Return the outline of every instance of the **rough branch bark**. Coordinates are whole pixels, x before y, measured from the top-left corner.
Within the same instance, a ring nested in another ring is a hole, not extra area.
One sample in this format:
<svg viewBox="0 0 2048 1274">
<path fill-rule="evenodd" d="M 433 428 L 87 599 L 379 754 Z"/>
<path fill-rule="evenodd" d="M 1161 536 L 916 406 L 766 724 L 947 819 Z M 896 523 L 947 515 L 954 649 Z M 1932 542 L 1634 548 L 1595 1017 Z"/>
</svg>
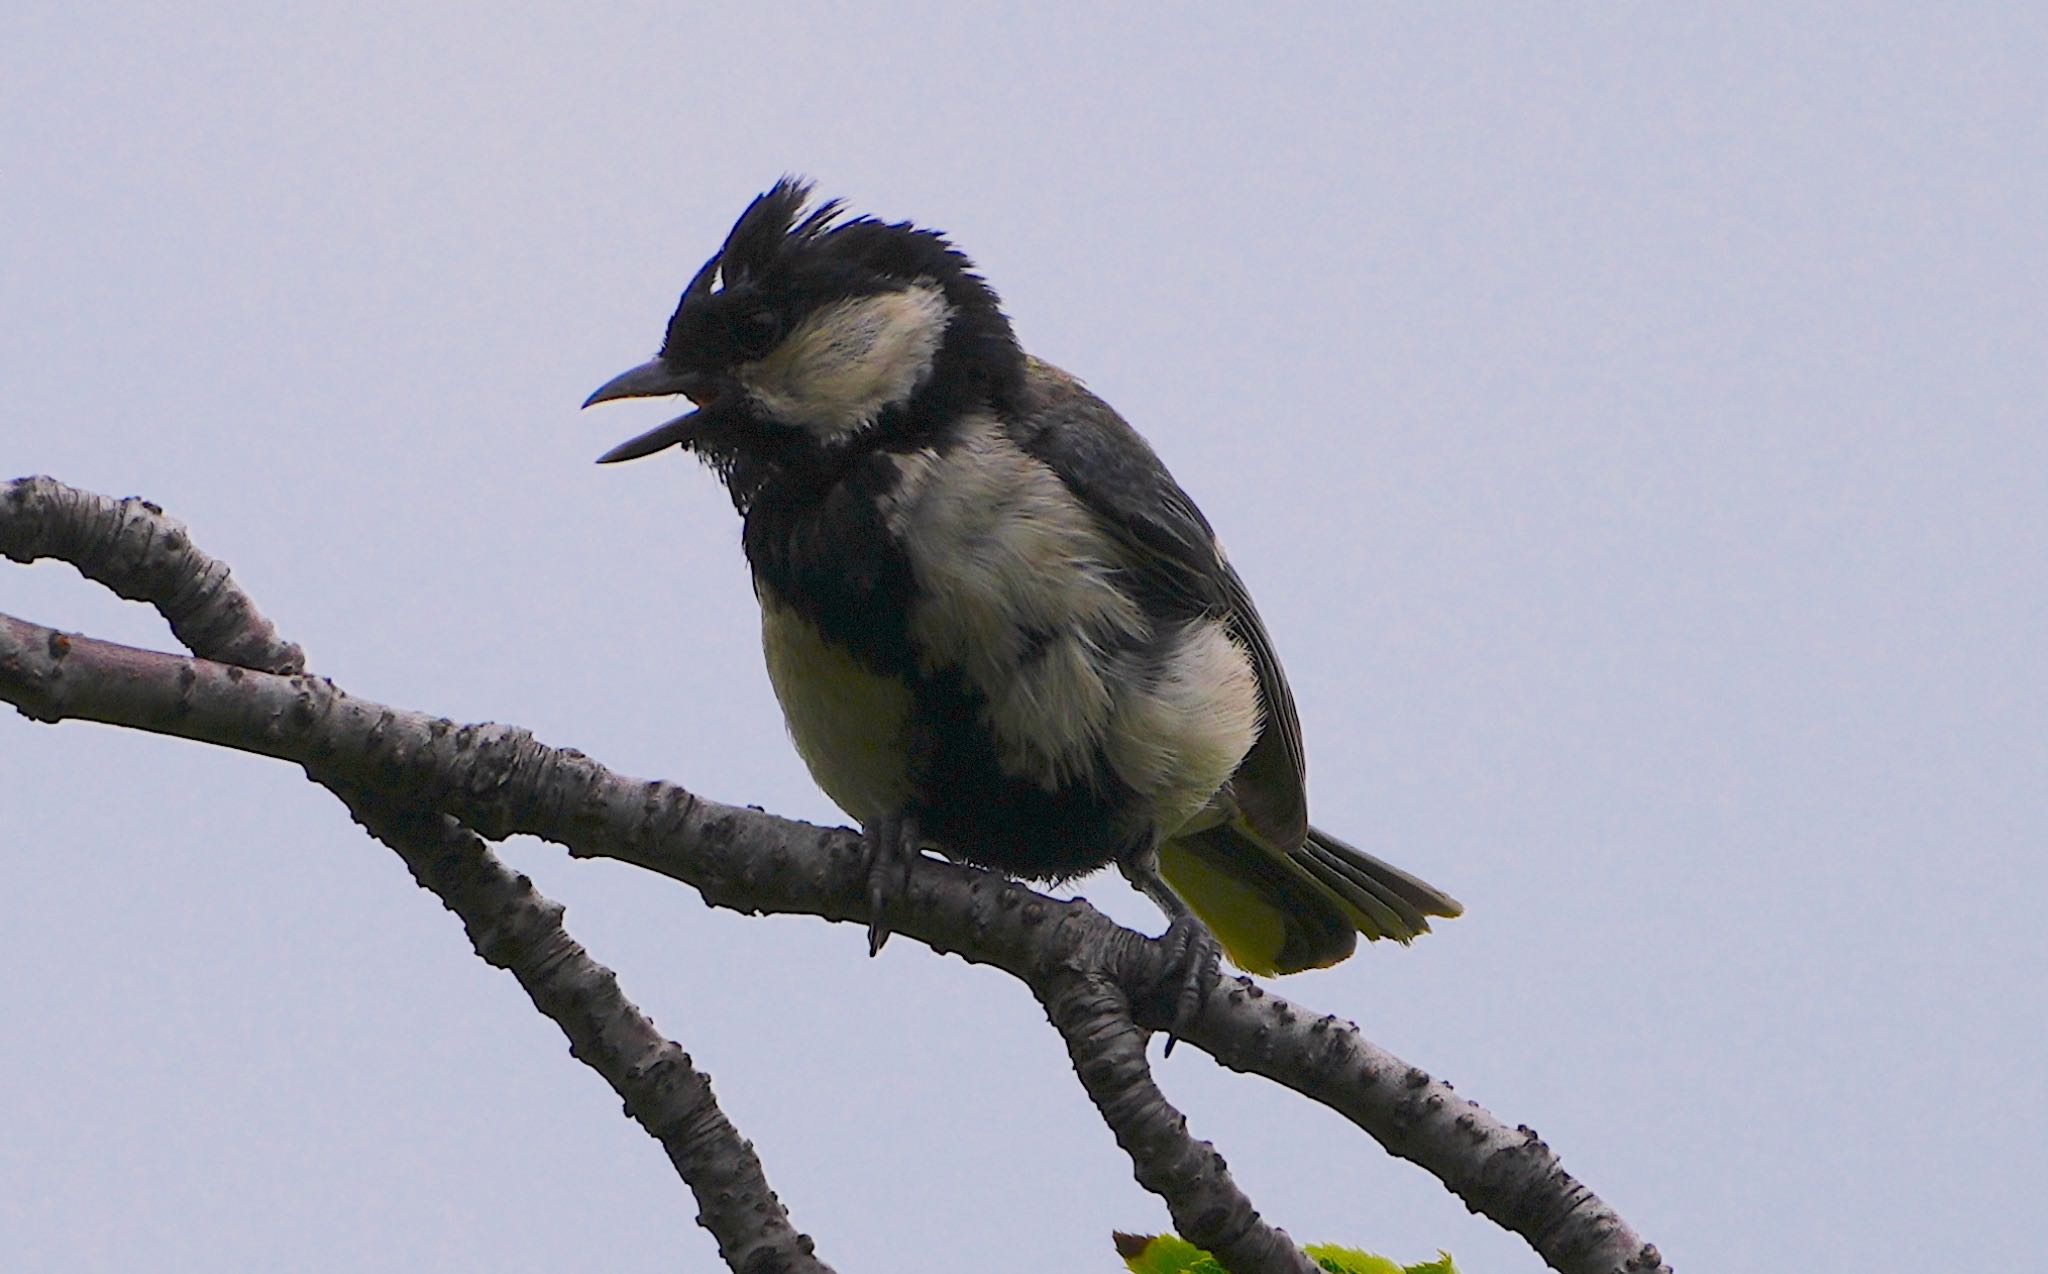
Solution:
<svg viewBox="0 0 2048 1274">
<path fill-rule="evenodd" d="M 441 813 L 338 780 L 327 783 L 361 825 L 399 854 L 416 879 L 460 918 L 479 957 L 515 976 L 538 1009 L 564 1030 L 575 1056 L 597 1071 L 624 1100 L 627 1111 L 663 1148 L 700 1205 L 699 1222 L 712 1234 L 729 1268 L 749 1274 L 830 1274 L 807 1236 L 794 1229 L 750 1145 L 727 1120 L 712 1093 L 709 1079 L 624 996 L 612 971 L 592 958 L 561 926 L 562 909 L 500 863 L 481 840 Z M 62 558 L 125 598 L 152 602 L 193 653 L 212 656 L 230 679 L 252 669 L 294 674 L 305 666 L 301 648 L 283 641 L 222 564 L 194 548 L 182 526 L 142 500 L 113 501 L 37 477 L 0 489 L 0 551 L 22 562 L 45 556 Z M 51 633 L 42 638 L 45 655 L 60 662 L 70 639 Z M 21 661 L 0 641 L 0 680 L 20 669 Z"/>
<path fill-rule="evenodd" d="M 537 892 L 527 878 L 506 868 L 476 836 L 445 815 L 337 784 L 332 786 L 364 829 L 398 853 L 420 884 L 436 894 L 463 922 L 474 949 L 487 962 L 514 974 L 537 1007 L 569 1036 L 573 1055 L 599 1073 L 624 1100 L 626 1110 L 663 1148 L 699 1204 L 698 1222 L 712 1234 L 728 1267 L 748 1274 L 829 1274 L 830 1268 L 815 1256 L 812 1239 L 793 1228 L 750 1143 L 742 1139 L 715 1101 L 709 1079 L 625 997 L 612 971 L 594 959 L 561 925 L 562 907 Z"/>
<path fill-rule="evenodd" d="M 245 592 L 230 579 L 229 567 L 193 546 L 185 525 L 138 496 L 116 501 L 40 476 L 16 479 L 0 491 L 0 553 L 25 564 L 44 557 L 64 561 L 123 598 L 151 603 L 187 650 L 222 663 L 283 674 L 299 673 L 306 665 L 302 649 L 283 640 Z"/>
<path fill-rule="evenodd" d="M 1133 1158 L 1138 1182 L 1165 1198 L 1180 1236 L 1211 1253 L 1227 1268 L 1315 1273 L 1318 1268 L 1283 1232 L 1266 1224 L 1238 1190 L 1215 1148 L 1188 1135 L 1183 1117 L 1167 1103 L 1153 1082 L 1145 1054 L 1146 1033 L 1133 1021 L 1128 1000 L 1115 984 L 1098 975 L 1075 971 L 1054 980 L 1044 1001 L 1048 1016 L 1067 1042 L 1076 1073 L 1121 1146 Z"/>
<path fill-rule="evenodd" d="M 573 855 L 626 860 L 695 886 L 715 906 L 867 922 L 863 854 L 854 835 L 703 800 L 671 784 L 623 779 L 575 751 L 547 748 L 516 727 L 452 723 L 350 697 L 325 680 L 142 651 L 65 635 L 0 615 L 0 696 L 37 720 L 86 719 L 130 726 L 296 761 L 319 782 L 450 817 L 488 839 L 523 831 L 566 845 Z M 1127 1001 L 1113 989 L 1157 985 L 1163 957 L 1155 943 L 1111 923 L 1082 901 L 1061 902 L 980 871 L 928 860 L 915 864 L 907 897 L 890 912 L 894 930 L 939 950 L 1005 969 L 1031 986 L 1067 1039 L 1079 1074 L 1130 1154 L 1141 1183 L 1161 1194 L 1187 1237 L 1214 1247 L 1231 1270 L 1300 1270 L 1298 1251 L 1258 1218 L 1207 1147 L 1195 1142 L 1149 1080 L 1137 1034 L 1116 1022 L 1160 1030 L 1167 1006 Z M 1579 1274 L 1668 1270 L 1655 1248 L 1566 1171 L 1530 1129 L 1511 1129 L 1443 1084 L 1362 1039 L 1353 1025 L 1310 1013 L 1241 979 L 1213 995 L 1182 1039 L 1234 1069 L 1264 1075 L 1340 1112 L 1397 1154 L 1431 1171 L 1472 1208 L 1525 1238 L 1553 1269 Z M 74 565 L 127 595 L 185 597 L 188 590 L 123 582 L 122 545 L 167 543 L 150 506 L 85 495 L 46 479 L 29 479 L 0 491 L 0 550 L 21 561 L 62 550 L 92 559 Z M 187 571 L 211 571 L 176 528 Z M 79 521 L 120 528 L 96 537 L 68 528 Z M 142 570 L 166 570 L 141 553 Z M 222 569 L 212 587 L 231 587 Z"/>
</svg>

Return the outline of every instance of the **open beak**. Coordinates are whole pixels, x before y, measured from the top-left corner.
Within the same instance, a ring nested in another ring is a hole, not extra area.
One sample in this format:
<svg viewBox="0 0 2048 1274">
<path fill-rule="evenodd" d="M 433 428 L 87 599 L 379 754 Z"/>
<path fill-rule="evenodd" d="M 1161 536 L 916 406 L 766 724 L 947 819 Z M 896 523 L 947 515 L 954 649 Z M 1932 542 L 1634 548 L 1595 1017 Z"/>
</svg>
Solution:
<svg viewBox="0 0 2048 1274">
<path fill-rule="evenodd" d="M 722 388 L 714 377 L 700 372 L 682 372 L 657 358 L 632 368 L 608 381 L 586 399 L 584 407 L 616 399 L 686 395 L 702 409 L 714 405 Z M 597 459 L 600 465 L 641 458 L 672 446 L 688 444 L 696 430 L 700 411 L 691 411 L 613 448 Z"/>
</svg>

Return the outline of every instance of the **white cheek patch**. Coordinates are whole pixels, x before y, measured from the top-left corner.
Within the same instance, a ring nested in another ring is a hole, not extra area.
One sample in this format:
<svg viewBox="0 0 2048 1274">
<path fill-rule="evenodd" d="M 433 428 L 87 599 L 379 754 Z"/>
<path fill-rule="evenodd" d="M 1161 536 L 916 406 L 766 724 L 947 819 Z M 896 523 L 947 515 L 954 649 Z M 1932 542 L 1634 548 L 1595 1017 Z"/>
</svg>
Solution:
<svg viewBox="0 0 2048 1274">
<path fill-rule="evenodd" d="M 921 283 L 898 291 L 848 300 L 807 317 L 766 358 L 736 368 L 737 376 L 764 413 L 776 421 L 828 438 L 864 429 L 885 407 L 908 400 L 928 375 L 953 311 L 938 286 Z"/>
</svg>

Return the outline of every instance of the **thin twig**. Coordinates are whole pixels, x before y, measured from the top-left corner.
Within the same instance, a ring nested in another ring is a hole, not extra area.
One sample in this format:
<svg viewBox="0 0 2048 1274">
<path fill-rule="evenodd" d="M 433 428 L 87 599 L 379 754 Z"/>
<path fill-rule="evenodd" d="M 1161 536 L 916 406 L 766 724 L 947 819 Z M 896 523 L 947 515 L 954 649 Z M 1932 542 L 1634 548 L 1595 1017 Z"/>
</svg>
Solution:
<svg viewBox="0 0 2048 1274">
<path fill-rule="evenodd" d="M 297 673 L 305 668 L 305 655 L 298 645 L 284 641 L 232 577 L 226 564 L 196 548 L 184 524 L 165 514 L 159 506 L 136 497 L 119 500 L 74 488 L 46 476 L 19 478 L 0 487 L 0 554 L 26 564 L 44 557 L 64 561 L 125 599 L 149 602 L 162 614 L 181 643 L 193 653 L 227 664 L 281 674 Z"/>
</svg>

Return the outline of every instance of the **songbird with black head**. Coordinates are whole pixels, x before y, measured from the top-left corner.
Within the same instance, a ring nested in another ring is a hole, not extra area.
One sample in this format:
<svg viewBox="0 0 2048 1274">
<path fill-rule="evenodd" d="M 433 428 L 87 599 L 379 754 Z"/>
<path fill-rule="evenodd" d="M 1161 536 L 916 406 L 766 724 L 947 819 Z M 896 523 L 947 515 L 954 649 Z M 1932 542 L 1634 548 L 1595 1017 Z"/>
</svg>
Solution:
<svg viewBox="0 0 2048 1274">
<path fill-rule="evenodd" d="M 808 185 L 787 178 L 753 201 L 683 292 L 657 356 L 608 382 L 587 401 L 685 394 L 697 408 L 610 451 L 605 463 L 683 447 L 720 475 L 738 511 L 761 614 L 766 665 L 796 747 L 822 789 L 862 827 L 870 850 L 871 948 L 879 949 L 911 858 L 926 849 L 1027 881 L 1063 882 L 1113 863 L 1166 912 L 1176 954 L 1175 1021 L 1189 1020 L 1221 950 L 1239 968 L 1268 975 L 1330 965 L 1352 954 L 1358 935 L 1406 942 L 1462 908 L 1443 891 L 1308 824 L 1302 739 L 1293 699 L 1253 602 L 1205 518 L 1144 440 L 1072 375 L 1023 353 L 994 293 L 963 254 L 933 230 L 845 215 L 835 201 L 812 206 Z"/>
</svg>

